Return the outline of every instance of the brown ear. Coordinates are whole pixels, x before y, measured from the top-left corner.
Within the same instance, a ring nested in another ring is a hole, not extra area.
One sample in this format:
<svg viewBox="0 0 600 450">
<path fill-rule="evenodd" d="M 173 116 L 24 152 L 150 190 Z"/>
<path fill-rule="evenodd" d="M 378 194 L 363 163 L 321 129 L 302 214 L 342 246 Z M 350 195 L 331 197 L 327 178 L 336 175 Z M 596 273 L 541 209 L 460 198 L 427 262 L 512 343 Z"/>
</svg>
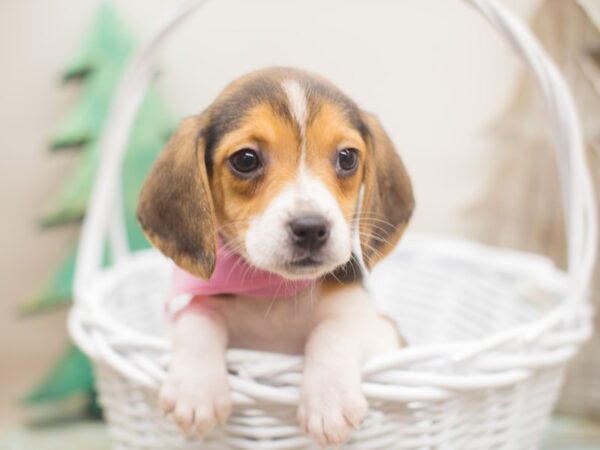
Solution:
<svg viewBox="0 0 600 450">
<path fill-rule="evenodd" d="M 361 250 L 366 267 L 370 269 L 393 249 L 402 235 L 412 214 L 414 207 L 414 200 L 411 182 L 406 170 L 389 137 L 384 130 L 377 118 L 373 114 L 363 113 L 363 119 L 369 131 L 369 154 L 365 163 L 363 200 L 359 219 Z"/>
<path fill-rule="evenodd" d="M 180 125 L 155 163 L 141 191 L 137 213 L 138 219 L 144 232 L 153 245 L 186 271 L 206 279 L 210 278 L 216 263 L 216 219 L 204 160 L 204 143 L 200 136 L 206 120 L 204 116 L 186 118 Z"/>
</svg>

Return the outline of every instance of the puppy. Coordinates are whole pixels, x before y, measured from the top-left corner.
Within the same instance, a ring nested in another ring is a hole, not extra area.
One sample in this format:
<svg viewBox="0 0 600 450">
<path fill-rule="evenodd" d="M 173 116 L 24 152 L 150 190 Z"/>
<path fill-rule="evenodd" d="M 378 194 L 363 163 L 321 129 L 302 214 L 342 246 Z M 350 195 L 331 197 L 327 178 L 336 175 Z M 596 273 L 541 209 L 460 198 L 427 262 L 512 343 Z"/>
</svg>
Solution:
<svg viewBox="0 0 600 450">
<path fill-rule="evenodd" d="M 398 348 L 402 343 L 395 326 L 375 309 L 361 283 L 360 257 L 368 270 L 390 251 L 401 237 L 412 213 L 414 202 L 410 180 L 400 158 L 378 120 L 321 77 L 292 68 L 271 68 L 248 74 L 229 85 L 205 112 L 184 120 L 158 159 L 141 192 L 138 218 L 150 242 L 178 265 L 179 271 L 201 283 L 200 291 L 189 290 L 189 304 L 177 313 L 172 325 L 173 359 L 159 398 L 165 411 L 172 413 L 183 431 L 203 435 L 230 415 L 231 405 L 224 353 L 229 346 L 305 355 L 298 416 L 301 427 L 322 446 L 342 444 L 365 417 L 369 406 L 361 390 L 361 364 L 371 356 Z M 359 237 L 361 255 L 353 255 L 353 236 Z M 268 284 L 254 291 L 253 279 Z M 238 281 L 224 280 L 223 274 L 233 275 Z M 238 280 L 248 275 L 250 284 Z M 228 265 L 228 257 L 237 261 Z"/>
</svg>

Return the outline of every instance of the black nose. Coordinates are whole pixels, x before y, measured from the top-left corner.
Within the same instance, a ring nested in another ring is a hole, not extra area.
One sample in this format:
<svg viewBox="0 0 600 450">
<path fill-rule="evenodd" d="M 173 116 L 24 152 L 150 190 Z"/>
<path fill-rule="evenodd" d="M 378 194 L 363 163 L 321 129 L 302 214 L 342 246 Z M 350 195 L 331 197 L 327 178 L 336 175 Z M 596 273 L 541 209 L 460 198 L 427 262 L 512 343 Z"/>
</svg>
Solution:
<svg viewBox="0 0 600 450">
<path fill-rule="evenodd" d="M 325 243 L 329 235 L 329 227 L 328 223 L 324 217 L 320 215 L 307 215 L 298 217 L 289 222 L 289 228 L 290 234 L 295 244 L 299 247 L 308 250 L 316 250 L 322 247 Z"/>
</svg>

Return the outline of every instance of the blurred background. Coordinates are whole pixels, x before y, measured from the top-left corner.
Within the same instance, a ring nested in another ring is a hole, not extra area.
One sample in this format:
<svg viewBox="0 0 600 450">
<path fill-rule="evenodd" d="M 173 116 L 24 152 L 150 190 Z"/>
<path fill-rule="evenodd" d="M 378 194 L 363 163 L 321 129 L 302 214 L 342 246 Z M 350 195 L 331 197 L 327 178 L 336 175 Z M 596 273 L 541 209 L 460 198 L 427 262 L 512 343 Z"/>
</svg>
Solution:
<svg viewBox="0 0 600 450">
<path fill-rule="evenodd" d="M 126 169 L 126 202 L 132 209 L 137 189 L 150 163 L 180 118 L 204 109 L 229 81 L 250 70 L 271 65 L 293 65 L 324 74 L 364 107 L 380 116 L 413 176 L 418 206 L 412 230 L 458 234 L 490 243 L 543 252 L 562 264 L 564 243 L 557 181 L 543 115 L 535 89 L 530 85 L 513 53 L 479 16 L 459 1 L 419 0 L 302 0 L 214 0 L 181 26 L 163 50 L 154 87 L 147 100 L 130 146 Z M 64 428 L 23 429 L 23 423 L 72 423 L 71 419 L 97 415 L 87 362 L 70 347 L 65 328 L 74 248 L 97 161 L 97 142 L 118 77 L 137 42 L 148 34 L 169 6 L 161 0 L 47 0 L 43 2 L 0 1 L 0 53 L 3 59 L 0 74 L 0 149 L 0 203 L 3 207 L 0 252 L 0 450 L 70 448 L 48 436 L 64 436 Z M 590 146 L 590 161 L 598 173 L 600 94 L 600 0 L 504 0 L 505 4 L 530 23 L 565 72 L 576 94 Z M 600 432 L 592 419 L 573 419 L 600 414 L 600 393 L 586 395 L 598 400 L 596 407 L 572 399 L 581 393 L 576 387 L 562 409 L 571 414 L 555 420 L 546 445 L 548 449 L 600 448 Z M 70 430 L 91 448 L 108 448 L 102 428 L 87 421 Z M 592 373 L 589 356 L 579 360 L 600 392 L 600 373 Z M 129 227 L 140 247 L 144 245 L 132 220 Z M 600 353 L 600 347 L 589 347 L 587 355 Z"/>
</svg>

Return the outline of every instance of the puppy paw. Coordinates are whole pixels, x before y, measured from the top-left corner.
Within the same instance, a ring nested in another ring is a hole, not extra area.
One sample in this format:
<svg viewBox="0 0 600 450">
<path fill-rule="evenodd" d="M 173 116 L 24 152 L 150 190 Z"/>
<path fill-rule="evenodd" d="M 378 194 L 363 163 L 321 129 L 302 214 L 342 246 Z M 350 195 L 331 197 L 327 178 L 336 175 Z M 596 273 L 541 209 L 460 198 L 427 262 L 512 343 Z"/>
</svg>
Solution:
<svg viewBox="0 0 600 450">
<path fill-rule="evenodd" d="M 352 432 L 359 427 L 366 416 L 368 411 L 368 404 L 360 389 L 359 383 L 346 384 L 338 378 L 324 377 L 316 382 L 305 383 L 301 394 L 301 399 L 298 411 L 298 419 L 303 430 L 323 448 L 330 447 L 338 447 L 349 439 Z"/>
<path fill-rule="evenodd" d="M 172 414 L 176 423 L 186 435 L 194 434 L 201 438 L 218 424 L 225 424 L 231 412 L 231 402 L 230 391 L 227 381 L 225 370 L 209 365 L 200 365 L 196 361 L 192 362 L 185 358 L 175 358 L 171 366 L 167 378 L 160 391 L 159 402 L 165 414 Z"/>
</svg>

